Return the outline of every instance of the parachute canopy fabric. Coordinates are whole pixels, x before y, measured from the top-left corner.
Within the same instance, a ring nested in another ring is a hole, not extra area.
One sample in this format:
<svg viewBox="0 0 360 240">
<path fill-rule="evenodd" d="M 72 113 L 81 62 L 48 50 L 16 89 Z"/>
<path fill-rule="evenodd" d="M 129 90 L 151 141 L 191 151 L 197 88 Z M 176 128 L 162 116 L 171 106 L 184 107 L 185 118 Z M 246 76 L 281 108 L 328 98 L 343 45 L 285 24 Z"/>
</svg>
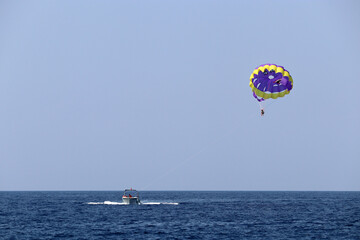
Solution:
<svg viewBox="0 0 360 240">
<path fill-rule="evenodd" d="M 293 87 L 293 80 L 290 74 L 284 67 L 273 64 L 263 64 L 254 70 L 250 77 L 250 81 L 249 85 L 253 92 L 253 96 L 260 102 L 270 98 L 275 99 L 279 97 L 283 97 L 288 94 L 289 94 Z"/>
</svg>

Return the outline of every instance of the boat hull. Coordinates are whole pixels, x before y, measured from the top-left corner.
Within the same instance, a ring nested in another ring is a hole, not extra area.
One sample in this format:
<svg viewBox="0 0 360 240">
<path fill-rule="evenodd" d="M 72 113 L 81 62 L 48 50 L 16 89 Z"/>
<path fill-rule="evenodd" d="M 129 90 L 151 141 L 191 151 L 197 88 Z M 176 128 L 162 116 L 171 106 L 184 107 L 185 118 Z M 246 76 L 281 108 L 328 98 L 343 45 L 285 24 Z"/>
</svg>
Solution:
<svg viewBox="0 0 360 240">
<path fill-rule="evenodd" d="M 136 205 L 140 204 L 140 202 L 139 198 L 135 197 L 130 197 L 132 198 L 128 197 L 123 197 L 122 199 L 124 204 L 132 205 Z"/>
</svg>

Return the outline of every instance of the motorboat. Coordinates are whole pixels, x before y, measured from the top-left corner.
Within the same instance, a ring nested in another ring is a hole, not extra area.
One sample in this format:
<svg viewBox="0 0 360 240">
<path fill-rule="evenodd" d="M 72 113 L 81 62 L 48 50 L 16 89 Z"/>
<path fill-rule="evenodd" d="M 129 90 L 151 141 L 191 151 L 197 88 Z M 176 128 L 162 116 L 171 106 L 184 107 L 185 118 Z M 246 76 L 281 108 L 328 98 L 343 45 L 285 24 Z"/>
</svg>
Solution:
<svg viewBox="0 0 360 240">
<path fill-rule="evenodd" d="M 126 204 L 136 205 L 140 204 L 139 192 L 134 189 L 130 188 L 131 189 L 125 189 L 124 193 L 122 197 L 123 203 Z"/>
</svg>

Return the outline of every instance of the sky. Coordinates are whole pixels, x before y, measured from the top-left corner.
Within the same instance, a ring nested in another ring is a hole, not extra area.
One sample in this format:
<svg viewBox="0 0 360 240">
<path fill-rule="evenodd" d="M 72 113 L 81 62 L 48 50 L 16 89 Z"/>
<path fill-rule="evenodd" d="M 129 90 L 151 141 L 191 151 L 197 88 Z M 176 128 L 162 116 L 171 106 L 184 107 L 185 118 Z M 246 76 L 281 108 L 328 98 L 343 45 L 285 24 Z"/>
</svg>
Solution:
<svg viewBox="0 0 360 240">
<path fill-rule="evenodd" d="M 61 190 L 120 190 L 131 187 L 141 190 L 223 190 L 260 191 L 360 191 L 360 81 L 359 77 L 360 35 L 360 1 L 352 0 L 302 0 L 246 1 L 226 0 L 168 1 L 164 0 L 132 1 L 69 0 L 39 1 L 0 0 L 0 191 Z M 273 63 L 284 66 L 294 78 L 294 87 L 290 94 L 282 98 L 267 101 L 263 118 L 249 86 L 249 77 L 254 69 L 263 63 Z"/>
</svg>

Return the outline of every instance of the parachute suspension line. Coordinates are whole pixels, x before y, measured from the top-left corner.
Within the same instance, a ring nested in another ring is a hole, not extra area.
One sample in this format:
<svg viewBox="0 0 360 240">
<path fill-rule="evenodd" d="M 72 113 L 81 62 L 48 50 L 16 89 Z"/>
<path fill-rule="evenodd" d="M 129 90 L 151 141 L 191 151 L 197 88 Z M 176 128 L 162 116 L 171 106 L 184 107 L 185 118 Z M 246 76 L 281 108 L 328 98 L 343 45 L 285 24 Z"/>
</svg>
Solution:
<svg viewBox="0 0 360 240">
<path fill-rule="evenodd" d="M 261 116 L 264 116 L 264 112 L 265 113 L 263 105 L 262 106 L 261 102 L 257 102 L 259 103 Z"/>
<path fill-rule="evenodd" d="M 275 102 L 273 100 L 269 102 L 269 100 L 261 102 L 258 102 L 260 109 L 265 109 L 265 106 L 267 108 Z"/>
</svg>

